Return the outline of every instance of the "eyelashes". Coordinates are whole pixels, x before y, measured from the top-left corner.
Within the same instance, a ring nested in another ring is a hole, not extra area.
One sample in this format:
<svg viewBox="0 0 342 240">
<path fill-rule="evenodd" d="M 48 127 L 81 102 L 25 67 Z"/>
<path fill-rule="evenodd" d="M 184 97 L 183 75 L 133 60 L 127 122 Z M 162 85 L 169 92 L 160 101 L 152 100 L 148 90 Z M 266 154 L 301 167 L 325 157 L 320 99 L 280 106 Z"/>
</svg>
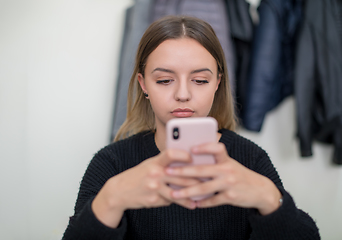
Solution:
<svg viewBox="0 0 342 240">
<path fill-rule="evenodd" d="M 198 80 L 194 79 L 196 80 L 191 80 L 193 81 L 197 84 L 200 85 L 208 83 L 210 83 L 206 80 Z"/>
<path fill-rule="evenodd" d="M 169 79 L 165 79 L 167 80 L 160 80 L 156 81 L 157 84 L 161 84 L 166 85 L 170 84 L 173 80 Z"/>
<path fill-rule="evenodd" d="M 166 79 L 164 80 L 159 80 L 155 82 L 158 84 L 168 85 L 170 84 L 175 80 L 170 79 Z M 198 85 L 201 85 L 209 83 L 208 80 L 204 80 L 192 79 L 194 80 L 190 80 L 192 81 Z"/>
</svg>

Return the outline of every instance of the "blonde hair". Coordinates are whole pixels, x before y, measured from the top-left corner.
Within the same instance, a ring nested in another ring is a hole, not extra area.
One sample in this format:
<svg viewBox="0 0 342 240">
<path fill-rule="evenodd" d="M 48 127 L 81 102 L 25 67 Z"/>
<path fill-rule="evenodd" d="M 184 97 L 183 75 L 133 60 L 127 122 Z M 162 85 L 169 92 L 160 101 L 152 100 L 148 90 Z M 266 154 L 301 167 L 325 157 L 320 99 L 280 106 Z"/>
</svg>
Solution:
<svg viewBox="0 0 342 240">
<path fill-rule="evenodd" d="M 160 19 L 151 24 L 144 34 L 140 42 L 136 56 L 134 71 L 131 78 L 128 91 L 127 104 L 127 114 L 126 119 L 116 134 L 114 141 L 126 138 L 137 133 L 148 130 L 155 131 L 155 117 L 152 108 L 148 99 L 146 99 L 137 79 L 138 72 L 144 76 L 146 62 L 149 55 L 164 41 L 169 39 L 190 38 L 195 40 L 201 44 L 216 60 L 218 68 L 218 77 L 221 76 L 221 81 L 215 95 L 212 107 L 208 115 L 217 119 L 219 129 L 224 128 L 231 130 L 235 130 L 236 122 L 236 118 L 234 108 L 234 102 L 231 91 L 227 73 L 227 67 L 223 51 L 219 41 L 214 31 L 210 25 L 204 21 L 193 17 L 183 16 L 169 16 Z"/>
</svg>

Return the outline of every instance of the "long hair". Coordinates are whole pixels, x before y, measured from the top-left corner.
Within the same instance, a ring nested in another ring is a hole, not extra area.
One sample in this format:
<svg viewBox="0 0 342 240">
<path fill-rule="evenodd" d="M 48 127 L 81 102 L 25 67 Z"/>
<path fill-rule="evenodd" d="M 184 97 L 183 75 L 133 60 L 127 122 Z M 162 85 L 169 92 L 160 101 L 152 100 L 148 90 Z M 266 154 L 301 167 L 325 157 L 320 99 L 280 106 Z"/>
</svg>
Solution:
<svg viewBox="0 0 342 240">
<path fill-rule="evenodd" d="M 144 76 L 147 58 L 160 44 L 166 40 L 171 39 L 189 38 L 197 41 L 213 56 L 217 63 L 218 75 L 221 75 L 221 80 L 215 95 L 213 103 L 209 115 L 217 120 L 219 129 L 224 128 L 231 130 L 235 130 L 236 122 L 236 118 L 234 110 L 234 102 L 231 91 L 227 71 L 227 67 L 223 51 L 219 41 L 214 31 L 210 25 L 204 21 L 197 18 L 185 16 L 167 16 L 152 23 L 145 32 L 139 44 L 136 56 L 134 70 L 129 85 L 127 101 L 127 114 L 126 119 L 118 131 L 114 140 L 115 141 L 126 138 L 134 134 L 147 130 L 155 131 L 155 116 L 149 101 L 146 99 L 137 79 L 138 72 Z"/>
</svg>

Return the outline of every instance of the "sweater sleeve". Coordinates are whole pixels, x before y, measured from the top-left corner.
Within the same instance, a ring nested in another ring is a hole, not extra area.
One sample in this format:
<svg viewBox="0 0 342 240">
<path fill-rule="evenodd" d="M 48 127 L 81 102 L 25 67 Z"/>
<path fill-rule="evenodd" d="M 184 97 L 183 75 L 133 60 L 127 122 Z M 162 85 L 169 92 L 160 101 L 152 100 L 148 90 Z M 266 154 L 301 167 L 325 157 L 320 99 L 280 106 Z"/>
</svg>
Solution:
<svg viewBox="0 0 342 240">
<path fill-rule="evenodd" d="M 279 239 L 277 240 L 286 239 L 296 240 L 305 239 L 320 239 L 319 231 L 314 221 L 308 214 L 297 208 L 293 199 L 288 192 L 285 191 L 277 172 L 266 153 L 264 153 L 262 157 L 257 161 L 255 171 L 271 179 L 281 192 L 283 199 L 282 205 L 274 212 L 265 216 L 260 215 L 258 211 L 254 209 L 251 212 L 249 219 L 252 229 L 250 240 L 259 239 Z"/>
<path fill-rule="evenodd" d="M 69 224 L 63 236 L 63 240 L 73 239 L 72 240 L 80 239 L 84 240 L 91 239 L 99 239 L 103 240 L 112 239 L 123 239 L 126 232 L 127 224 L 126 216 L 124 215 L 117 229 L 110 228 L 101 223 L 94 214 L 91 208 L 92 201 L 105 183 L 106 181 L 117 173 L 112 162 L 114 155 L 112 151 L 107 147 L 96 154 L 88 166 L 81 183 L 75 207 L 74 215 L 70 217 Z"/>
</svg>

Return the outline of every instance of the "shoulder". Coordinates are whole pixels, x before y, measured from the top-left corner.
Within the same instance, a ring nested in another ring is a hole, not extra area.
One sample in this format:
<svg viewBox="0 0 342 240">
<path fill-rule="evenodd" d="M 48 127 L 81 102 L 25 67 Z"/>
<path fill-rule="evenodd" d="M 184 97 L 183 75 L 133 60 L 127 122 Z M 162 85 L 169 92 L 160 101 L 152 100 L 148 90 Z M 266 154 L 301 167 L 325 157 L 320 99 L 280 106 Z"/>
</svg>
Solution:
<svg viewBox="0 0 342 240">
<path fill-rule="evenodd" d="M 122 151 L 126 151 L 136 147 L 144 143 L 144 138 L 148 135 L 153 134 L 149 131 L 144 131 L 128 137 L 128 138 L 123 139 L 112 143 L 102 148 L 98 153 L 108 152 L 109 153 L 110 152 L 118 154 L 117 150 L 118 151 L 120 152 Z"/>
<path fill-rule="evenodd" d="M 255 143 L 250 140 L 245 138 L 238 134 L 232 131 L 226 129 L 222 129 L 219 131 L 222 135 L 220 141 L 225 145 L 229 156 L 240 162 L 250 168 L 260 159 L 264 158 L 269 159 L 267 153 L 259 146 Z"/>
<path fill-rule="evenodd" d="M 120 172 L 125 170 L 138 164 L 146 158 L 146 142 L 152 138 L 153 133 L 145 131 L 131 136 L 127 138 L 110 144 L 104 147 L 95 154 L 94 159 L 100 159 L 103 161 L 109 162 L 111 164 Z"/>
<path fill-rule="evenodd" d="M 240 135 L 235 132 L 226 129 L 222 129 L 219 131 L 222 135 L 221 139 L 220 141 L 224 143 L 227 147 L 228 148 L 249 149 L 261 152 L 265 152 L 262 148 L 252 141 Z"/>
</svg>

